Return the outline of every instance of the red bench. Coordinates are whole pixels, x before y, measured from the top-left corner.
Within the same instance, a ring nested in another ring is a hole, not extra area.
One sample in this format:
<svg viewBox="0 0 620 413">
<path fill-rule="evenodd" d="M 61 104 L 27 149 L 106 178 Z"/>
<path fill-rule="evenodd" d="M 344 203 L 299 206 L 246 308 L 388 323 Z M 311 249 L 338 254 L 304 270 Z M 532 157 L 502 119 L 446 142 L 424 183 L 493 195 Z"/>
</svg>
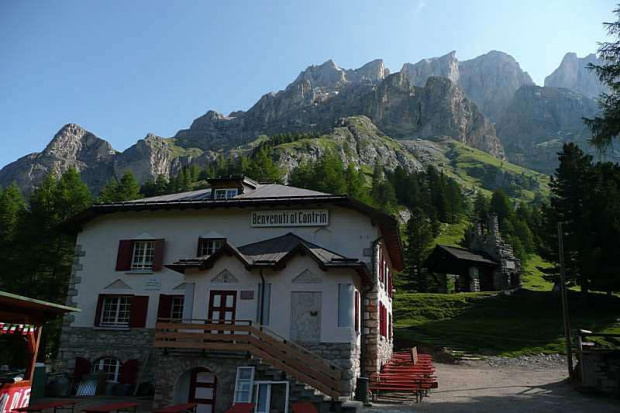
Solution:
<svg viewBox="0 0 620 413">
<path fill-rule="evenodd" d="M 82 412 L 89 413 L 103 413 L 118 412 L 116 413 L 125 412 L 137 412 L 138 403 L 132 402 L 120 402 L 118 403 L 113 403 L 99 406 L 89 407 L 82 409 Z"/>
<path fill-rule="evenodd" d="M 179 404 L 165 407 L 158 410 L 154 411 L 154 413 L 195 413 L 198 403 L 186 403 L 184 404 Z"/>
<path fill-rule="evenodd" d="M 72 400 L 59 400 L 59 401 L 40 403 L 24 407 L 13 409 L 13 411 L 20 412 L 41 412 L 48 409 L 53 409 L 54 412 L 65 411 L 65 410 L 73 412 L 75 407 L 76 401 Z"/>
</svg>

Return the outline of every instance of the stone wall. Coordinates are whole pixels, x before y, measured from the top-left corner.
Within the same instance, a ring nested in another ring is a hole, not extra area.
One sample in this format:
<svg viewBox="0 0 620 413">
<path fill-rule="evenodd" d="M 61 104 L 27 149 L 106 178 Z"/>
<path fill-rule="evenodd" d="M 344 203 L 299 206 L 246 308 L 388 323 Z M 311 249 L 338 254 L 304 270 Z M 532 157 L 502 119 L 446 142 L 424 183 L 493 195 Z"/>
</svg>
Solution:
<svg viewBox="0 0 620 413">
<path fill-rule="evenodd" d="M 154 360 L 150 355 L 152 347 L 154 333 L 153 329 L 106 330 L 93 328 L 63 326 L 59 352 L 58 368 L 63 371 L 73 371 L 76 357 L 82 357 L 88 359 L 91 363 L 102 357 L 111 357 L 118 358 L 122 362 L 132 359 L 138 360 L 139 374 L 143 381 L 150 381 L 153 377 L 152 367 Z M 146 371 L 143 370 L 146 365 Z"/>
<path fill-rule="evenodd" d="M 361 374 L 360 349 L 355 343 L 303 343 L 303 346 L 343 370 L 343 374 L 341 378 L 341 390 L 344 396 L 353 396 L 356 387 L 357 379 Z"/>
<path fill-rule="evenodd" d="M 579 370 L 581 378 L 581 383 L 584 388 L 593 389 L 607 394 L 620 395 L 620 350 L 594 350 L 592 351 L 582 351 L 579 356 L 580 360 L 579 365 Z"/>
</svg>

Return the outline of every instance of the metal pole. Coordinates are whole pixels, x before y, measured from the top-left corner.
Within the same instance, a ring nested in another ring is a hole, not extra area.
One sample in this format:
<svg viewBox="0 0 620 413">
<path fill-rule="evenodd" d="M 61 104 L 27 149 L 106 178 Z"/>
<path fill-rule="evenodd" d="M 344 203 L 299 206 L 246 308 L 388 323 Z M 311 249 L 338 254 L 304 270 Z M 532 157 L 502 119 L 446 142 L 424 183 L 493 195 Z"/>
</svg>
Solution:
<svg viewBox="0 0 620 413">
<path fill-rule="evenodd" d="M 560 221 L 557 226 L 558 234 L 558 246 L 560 266 L 560 273 L 561 279 L 560 284 L 562 303 L 563 320 L 564 324 L 566 347 L 566 352 L 569 378 L 573 379 L 573 366 L 571 340 L 570 325 L 568 306 L 566 284 L 566 279 L 564 259 L 563 234 L 562 229 L 562 224 Z"/>
</svg>

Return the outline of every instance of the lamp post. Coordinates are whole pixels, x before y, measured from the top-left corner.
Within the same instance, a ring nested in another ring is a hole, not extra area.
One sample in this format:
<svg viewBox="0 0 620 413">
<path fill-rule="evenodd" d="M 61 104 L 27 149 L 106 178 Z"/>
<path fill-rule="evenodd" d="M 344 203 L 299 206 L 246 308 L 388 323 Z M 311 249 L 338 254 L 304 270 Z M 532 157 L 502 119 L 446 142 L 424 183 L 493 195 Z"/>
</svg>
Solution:
<svg viewBox="0 0 620 413">
<path fill-rule="evenodd" d="M 564 259 L 563 234 L 562 229 L 562 224 L 560 221 L 557 225 L 558 237 L 558 246 L 560 266 L 560 287 L 562 303 L 562 307 L 564 328 L 567 360 L 569 378 L 573 379 L 573 367 L 572 354 L 571 341 L 570 324 L 568 306 L 566 284 L 566 279 Z"/>
</svg>

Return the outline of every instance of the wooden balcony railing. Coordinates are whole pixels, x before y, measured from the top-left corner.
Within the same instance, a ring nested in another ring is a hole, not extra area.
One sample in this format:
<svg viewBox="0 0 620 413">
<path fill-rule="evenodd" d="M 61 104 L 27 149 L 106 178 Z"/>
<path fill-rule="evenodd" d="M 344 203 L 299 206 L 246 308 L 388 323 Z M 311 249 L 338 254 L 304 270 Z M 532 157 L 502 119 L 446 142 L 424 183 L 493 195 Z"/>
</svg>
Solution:
<svg viewBox="0 0 620 413">
<path fill-rule="evenodd" d="M 312 387 L 333 398 L 341 397 L 340 384 L 341 370 L 316 354 L 262 326 L 254 326 L 250 320 L 223 321 L 219 320 L 185 320 L 159 319 L 156 325 L 154 346 L 158 348 L 177 349 L 198 349 L 222 351 L 246 351 L 261 359 L 268 364 L 287 373 L 296 379 Z"/>
</svg>

